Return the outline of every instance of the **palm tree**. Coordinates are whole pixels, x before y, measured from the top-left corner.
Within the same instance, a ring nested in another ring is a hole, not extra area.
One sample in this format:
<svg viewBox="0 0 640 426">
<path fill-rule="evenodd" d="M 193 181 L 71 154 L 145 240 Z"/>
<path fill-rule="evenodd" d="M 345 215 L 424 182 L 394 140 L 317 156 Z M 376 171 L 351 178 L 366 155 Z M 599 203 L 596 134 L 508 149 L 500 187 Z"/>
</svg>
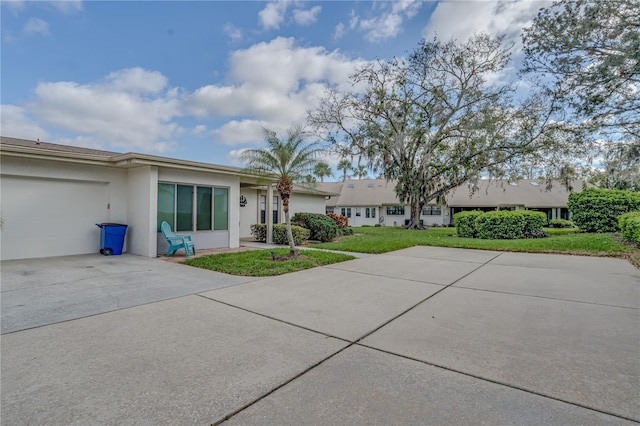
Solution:
<svg viewBox="0 0 640 426">
<path fill-rule="evenodd" d="M 321 182 L 324 182 L 324 177 L 332 177 L 333 173 L 331 167 L 325 162 L 321 161 L 317 162 L 314 168 L 314 174 L 319 178 Z"/>
<path fill-rule="evenodd" d="M 263 133 L 268 146 L 267 148 L 244 151 L 241 158 L 247 165 L 247 169 L 263 175 L 275 176 L 277 180 L 276 188 L 282 200 L 290 252 L 289 256 L 293 257 L 298 254 L 293 237 L 289 212 L 289 202 L 293 189 L 293 182 L 304 180 L 305 176 L 311 173 L 317 162 L 316 158 L 322 151 L 315 142 L 309 142 L 305 140 L 307 134 L 299 127 L 288 130 L 286 139 L 280 139 L 273 130 L 263 128 Z"/>
<path fill-rule="evenodd" d="M 350 161 L 346 159 L 341 159 L 343 160 L 340 160 L 337 166 L 337 170 L 343 171 L 343 181 L 347 181 L 346 180 L 348 176 L 348 171 L 352 171 L 352 165 Z"/>
<path fill-rule="evenodd" d="M 355 173 L 359 180 L 360 179 L 366 178 L 368 175 L 368 173 L 367 166 L 359 164 L 358 164 L 356 168 L 353 169 Z"/>
</svg>

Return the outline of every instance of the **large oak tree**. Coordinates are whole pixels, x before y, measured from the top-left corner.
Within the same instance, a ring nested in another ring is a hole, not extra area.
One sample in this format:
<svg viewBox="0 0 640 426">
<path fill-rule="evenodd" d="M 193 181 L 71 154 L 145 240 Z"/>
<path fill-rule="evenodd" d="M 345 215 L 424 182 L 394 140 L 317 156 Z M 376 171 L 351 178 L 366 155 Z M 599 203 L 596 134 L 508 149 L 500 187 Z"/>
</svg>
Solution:
<svg viewBox="0 0 640 426">
<path fill-rule="evenodd" d="M 511 100 L 512 86 L 501 81 L 501 73 L 509 63 L 510 53 L 500 40 L 486 35 L 477 35 L 464 42 L 422 41 L 406 58 L 372 62 L 352 75 L 353 90 L 344 93 L 333 87 L 324 96 L 318 109 L 309 114 L 309 123 L 327 137 L 344 156 L 363 155 L 375 172 L 394 183 L 398 200 L 411 206 L 411 220 L 406 228 L 421 228 L 419 220 L 422 207 L 430 201 L 441 201 L 448 191 L 466 182 L 477 180 L 481 175 L 503 177 L 508 174 L 508 167 L 518 163 L 518 159 L 530 153 L 546 149 L 551 142 L 547 132 L 549 124 L 546 105 L 534 97 L 516 108 Z"/>
</svg>

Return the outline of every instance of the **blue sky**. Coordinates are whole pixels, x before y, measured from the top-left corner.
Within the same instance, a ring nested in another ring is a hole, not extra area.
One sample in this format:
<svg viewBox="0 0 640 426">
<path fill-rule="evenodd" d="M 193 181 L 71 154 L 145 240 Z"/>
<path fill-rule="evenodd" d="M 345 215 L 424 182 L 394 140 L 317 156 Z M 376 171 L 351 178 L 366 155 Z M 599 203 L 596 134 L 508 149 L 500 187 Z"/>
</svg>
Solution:
<svg viewBox="0 0 640 426">
<path fill-rule="evenodd" d="M 530 0 L 408 1 L 289 1 L 267 2 L 233 1 L 1 1 L 1 135 L 124 152 L 132 151 L 219 164 L 240 165 L 238 155 L 243 149 L 263 146 L 262 126 L 283 134 L 287 128 L 304 123 L 307 110 L 314 108 L 326 84 L 348 85 L 348 75 L 359 65 L 376 58 L 389 59 L 412 50 L 423 37 L 465 38 L 479 30 L 502 36 L 516 43 L 514 52 L 517 58 L 520 31 L 547 2 Z M 338 159 L 327 158 L 333 165 Z"/>
</svg>

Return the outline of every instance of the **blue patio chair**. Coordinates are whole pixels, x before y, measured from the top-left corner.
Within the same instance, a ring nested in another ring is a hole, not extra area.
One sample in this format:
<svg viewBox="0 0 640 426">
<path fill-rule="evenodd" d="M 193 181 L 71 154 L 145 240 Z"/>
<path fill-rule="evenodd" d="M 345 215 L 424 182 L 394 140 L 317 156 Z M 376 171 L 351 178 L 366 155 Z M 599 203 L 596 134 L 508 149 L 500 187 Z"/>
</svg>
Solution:
<svg viewBox="0 0 640 426">
<path fill-rule="evenodd" d="M 195 247 L 190 235 L 184 235 L 174 234 L 171 230 L 170 226 L 165 220 L 161 224 L 161 230 L 163 234 L 169 245 L 167 252 L 166 257 L 175 254 L 176 251 L 180 249 L 184 249 L 188 258 L 190 256 L 190 252 L 192 249 L 195 257 Z"/>
</svg>

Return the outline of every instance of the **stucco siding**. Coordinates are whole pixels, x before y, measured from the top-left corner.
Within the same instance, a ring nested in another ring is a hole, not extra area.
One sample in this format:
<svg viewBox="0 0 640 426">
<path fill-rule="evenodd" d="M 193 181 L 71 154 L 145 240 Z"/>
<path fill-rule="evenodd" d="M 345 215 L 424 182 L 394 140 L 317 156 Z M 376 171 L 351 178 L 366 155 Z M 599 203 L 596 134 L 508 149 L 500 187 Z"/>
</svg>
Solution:
<svg viewBox="0 0 640 426">
<path fill-rule="evenodd" d="M 325 198 L 321 196 L 307 194 L 293 193 L 290 199 L 290 212 L 291 216 L 298 212 L 303 212 L 325 214 L 326 205 Z"/>
<path fill-rule="evenodd" d="M 155 236 L 156 232 L 157 210 L 157 167 L 153 166 L 146 166 L 128 169 L 127 183 L 127 217 L 128 231 L 127 229 L 128 251 L 133 254 L 149 257 L 155 257 L 157 252 Z"/>
<path fill-rule="evenodd" d="M 105 222 L 127 223 L 126 194 L 122 189 L 126 184 L 126 171 L 108 167 L 2 156 L 1 160 L 0 191 L 2 224 L 0 232 L 1 247 L 0 256 L 1 260 L 96 253 L 100 250 L 100 229 L 94 224 Z"/>
<path fill-rule="evenodd" d="M 252 237 L 250 227 L 250 226 L 259 222 L 259 191 L 255 189 L 241 188 L 240 191 L 241 196 L 244 196 L 246 200 L 246 204 L 244 207 L 240 207 L 240 238 L 247 238 Z"/>
</svg>

